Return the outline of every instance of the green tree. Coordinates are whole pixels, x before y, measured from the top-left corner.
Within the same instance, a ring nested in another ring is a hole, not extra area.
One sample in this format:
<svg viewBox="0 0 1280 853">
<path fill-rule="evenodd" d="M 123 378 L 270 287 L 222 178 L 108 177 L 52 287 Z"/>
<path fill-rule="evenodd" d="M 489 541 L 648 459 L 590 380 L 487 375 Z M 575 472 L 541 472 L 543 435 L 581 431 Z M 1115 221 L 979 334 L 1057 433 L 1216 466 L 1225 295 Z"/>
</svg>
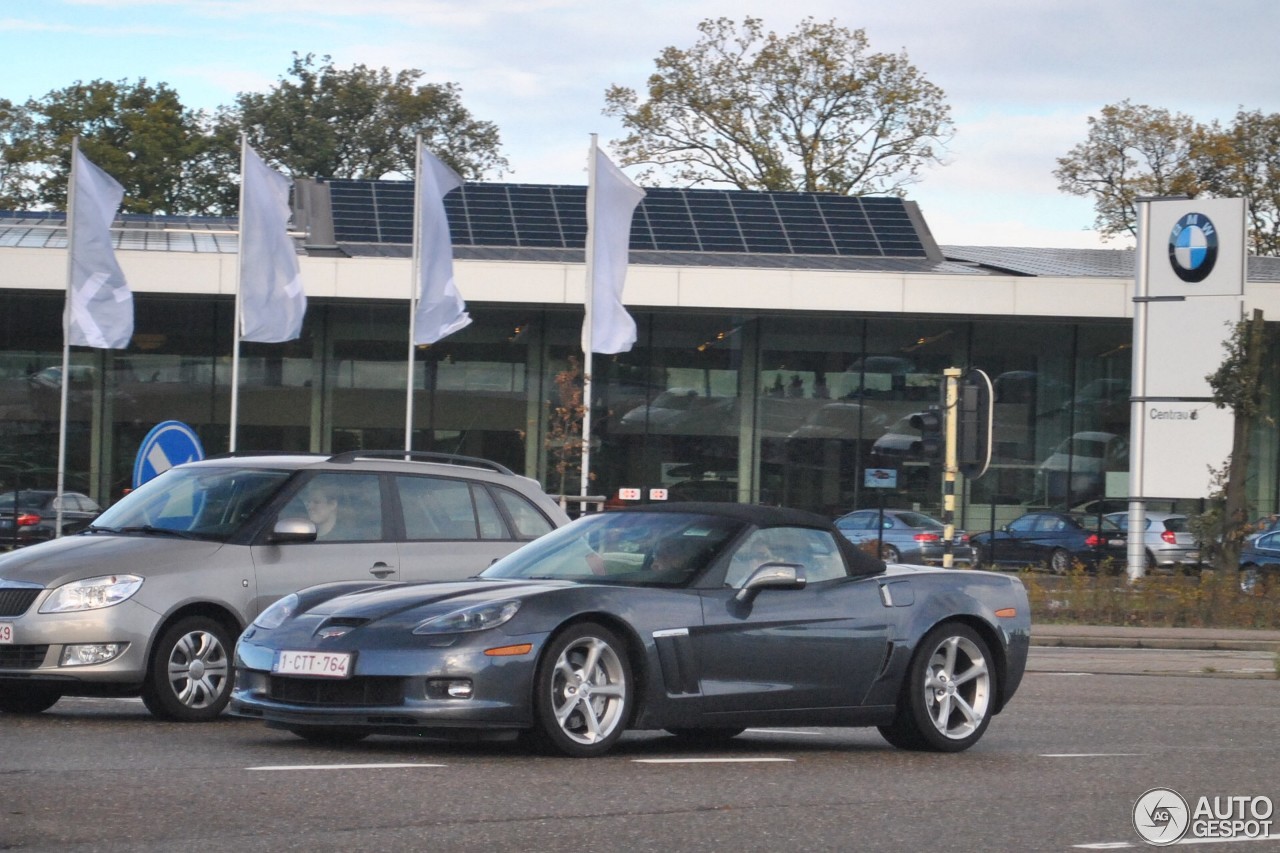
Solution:
<svg viewBox="0 0 1280 853">
<path fill-rule="evenodd" d="M 917 180 L 920 166 L 940 161 L 939 148 L 951 138 L 953 130 L 945 94 L 908 61 L 906 54 L 871 53 L 865 32 L 805 19 L 791 35 L 766 34 L 759 19 L 746 17 L 740 27 L 730 18 L 708 19 L 699 24 L 700 37 L 692 49 L 665 48 L 655 60 L 657 71 L 648 79 L 647 98 L 643 102 L 634 90 L 616 84 L 607 90 L 605 114 L 620 118 L 629 133 L 611 147 L 624 165 L 649 165 L 639 179 L 650 182 L 660 172 L 685 185 L 722 184 L 745 190 L 830 192 L 842 194 L 900 193 Z"/>
<path fill-rule="evenodd" d="M 1087 137 L 1059 160 L 1054 174 L 1062 191 L 1094 200 L 1095 226 L 1105 239 L 1137 235 L 1136 200 L 1142 197 L 1171 196 L 1241 198 L 1247 200 L 1250 252 L 1261 255 L 1280 255 L 1280 115 L 1241 110 L 1225 130 L 1218 122 L 1201 123 L 1186 115 L 1125 101 L 1102 108 L 1099 116 L 1089 118 Z"/>
<path fill-rule="evenodd" d="M 1280 256 L 1280 114 L 1265 115 L 1259 111 L 1239 110 L 1230 128 L 1211 139 L 1213 145 L 1202 152 L 1203 181 L 1209 192 L 1218 197 L 1244 198 L 1247 202 L 1250 248 L 1257 255 Z"/>
<path fill-rule="evenodd" d="M 207 131 L 205 114 L 184 107 L 176 92 L 163 83 L 151 85 L 141 78 L 135 82 L 98 80 L 87 83 L 79 82 L 26 103 L 33 122 L 24 143 L 28 166 L 35 167 L 34 201 L 56 208 L 65 208 L 72 141 L 78 135 L 84 155 L 115 178 L 126 190 L 122 207 L 125 212 L 171 214 L 218 214 L 235 205 L 236 189 L 219 169 L 217 155 Z"/>
<path fill-rule="evenodd" d="M 1247 479 L 1253 434 L 1260 419 L 1264 417 L 1266 396 L 1263 367 L 1265 358 L 1265 326 L 1262 311 L 1255 309 L 1250 320 L 1236 323 L 1224 345 L 1226 355 L 1218 370 L 1206 378 L 1213 392 L 1213 402 L 1217 408 L 1231 408 L 1234 415 L 1233 441 L 1231 454 L 1223 469 L 1214 471 L 1218 487 L 1205 512 L 1192 520 L 1192 529 L 1202 541 L 1207 562 L 1224 573 L 1238 571 L 1239 556 L 1246 536 L 1250 532 L 1247 496 Z"/>
<path fill-rule="evenodd" d="M 30 207 L 34 201 L 34 177 L 31 164 L 32 123 L 29 113 L 24 106 L 14 104 L 8 100 L 0 98 L 0 209 L 18 210 Z"/>
<path fill-rule="evenodd" d="M 1088 136 L 1059 160 L 1054 175 L 1059 181 L 1059 189 L 1070 194 L 1093 197 L 1096 215 L 1095 227 L 1106 239 L 1137 234 L 1136 200 L 1141 197 L 1181 195 L 1196 196 L 1201 189 L 1193 165 L 1195 157 L 1193 146 L 1204 138 L 1205 131 L 1192 117 L 1142 105 L 1134 105 L 1126 101 L 1103 108 L 1099 116 L 1088 118 Z"/>
<path fill-rule="evenodd" d="M 329 57 L 295 56 L 287 75 L 267 93 L 240 93 L 234 107 L 221 110 L 218 132 L 224 136 L 243 129 L 251 145 L 267 160 L 274 161 L 295 177 L 378 179 L 388 175 L 413 176 L 416 135 L 423 135 L 424 145 L 464 177 L 474 179 L 491 172 L 500 176 L 509 165 L 501 153 L 497 126 L 474 118 L 462 104 L 457 84 L 422 84 L 423 72 L 412 68 L 393 73 L 386 68 L 375 70 L 359 63 L 349 69 L 336 69 Z"/>
</svg>

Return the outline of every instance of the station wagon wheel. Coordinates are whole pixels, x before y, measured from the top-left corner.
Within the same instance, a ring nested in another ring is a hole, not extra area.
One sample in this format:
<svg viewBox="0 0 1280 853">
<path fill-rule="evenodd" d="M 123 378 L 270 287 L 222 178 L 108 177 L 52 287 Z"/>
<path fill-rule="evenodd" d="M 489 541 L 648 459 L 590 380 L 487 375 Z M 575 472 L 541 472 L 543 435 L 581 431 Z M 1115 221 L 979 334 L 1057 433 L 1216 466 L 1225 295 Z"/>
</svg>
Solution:
<svg viewBox="0 0 1280 853">
<path fill-rule="evenodd" d="M 0 712 L 12 714 L 38 714 L 48 709 L 58 702 L 63 692 L 55 687 L 33 684 L 18 684 L 0 688 Z"/>
<path fill-rule="evenodd" d="M 989 724 L 997 689 L 997 678 L 987 644 L 971 627 L 958 623 L 944 623 L 930 631 L 920 643 L 909 666 L 896 718 L 891 725 L 880 727 L 880 732 L 891 744 L 904 749 L 956 752 L 969 748 L 980 739 Z"/>
<path fill-rule="evenodd" d="M 167 629 L 154 646 L 142 692 L 143 703 L 158 718 L 180 722 L 197 722 L 215 719 L 229 702 L 233 678 L 233 666 L 230 655 L 231 637 L 226 628 L 214 620 L 203 617 L 189 617 L 180 620 Z"/>
<path fill-rule="evenodd" d="M 900 552 L 894 545 L 884 544 L 881 549 L 881 559 L 889 563 L 896 563 L 900 562 Z"/>
<path fill-rule="evenodd" d="M 633 691 L 631 670 L 623 643 L 614 633 L 598 624 L 582 623 L 570 627 L 550 643 L 540 663 L 535 681 L 534 712 L 537 726 L 533 734 L 535 743 L 540 747 L 573 757 L 591 757 L 607 752 L 623 733 L 630 713 Z"/>
<path fill-rule="evenodd" d="M 1070 554 L 1061 548 L 1053 550 L 1047 561 L 1047 568 L 1054 574 L 1060 575 L 1065 574 L 1070 570 L 1072 561 Z"/>
</svg>

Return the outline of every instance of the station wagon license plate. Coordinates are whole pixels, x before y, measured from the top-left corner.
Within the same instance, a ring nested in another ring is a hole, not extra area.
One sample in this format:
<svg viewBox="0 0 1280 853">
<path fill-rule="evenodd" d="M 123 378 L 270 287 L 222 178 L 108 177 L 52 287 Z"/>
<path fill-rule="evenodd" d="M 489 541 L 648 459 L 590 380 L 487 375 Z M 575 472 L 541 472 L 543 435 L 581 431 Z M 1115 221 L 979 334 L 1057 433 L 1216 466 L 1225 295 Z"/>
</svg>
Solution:
<svg viewBox="0 0 1280 853">
<path fill-rule="evenodd" d="M 12 623 L 0 622 L 0 644 L 12 644 L 15 642 L 14 635 L 14 628 Z"/>
<path fill-rule="evenodd" d="M 352 653 L 329 653 L 309 651 L 287 651 L 283 650 L 277 653 L 272 672 L 283 675 L 300 675 L 321 677 L 344 678 L 349 677 Z"/>
</svg>

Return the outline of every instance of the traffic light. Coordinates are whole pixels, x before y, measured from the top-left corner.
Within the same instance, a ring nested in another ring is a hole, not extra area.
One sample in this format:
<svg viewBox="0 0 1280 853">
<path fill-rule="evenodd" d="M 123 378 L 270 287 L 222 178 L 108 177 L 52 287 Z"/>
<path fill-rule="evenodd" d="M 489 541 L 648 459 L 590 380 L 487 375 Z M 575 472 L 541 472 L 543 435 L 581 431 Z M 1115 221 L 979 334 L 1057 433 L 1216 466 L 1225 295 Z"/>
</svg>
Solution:
<svg viewBox="0 0 1280 853">
<path fill-rule="evenodd" d="M 933 406 L 926 410 L 912 415 L 909 422 L 912 428 L 920 431 L 920 438 L 912 442 L 909 453 L 914 457 L 926 460 L 941 460 L 945 451 L 945 437 L 943 416 L 939 407 Z"/>
<path fill-rule="evenodd" d="M 969 479 L 977 479 L 985 473 L 989 465 L 992 447 L 993 393 L 991 382 L 986 373 L 977 369 L 970 369 L 960 383 L 958 390 L 957 467 Z"/>
</svg>

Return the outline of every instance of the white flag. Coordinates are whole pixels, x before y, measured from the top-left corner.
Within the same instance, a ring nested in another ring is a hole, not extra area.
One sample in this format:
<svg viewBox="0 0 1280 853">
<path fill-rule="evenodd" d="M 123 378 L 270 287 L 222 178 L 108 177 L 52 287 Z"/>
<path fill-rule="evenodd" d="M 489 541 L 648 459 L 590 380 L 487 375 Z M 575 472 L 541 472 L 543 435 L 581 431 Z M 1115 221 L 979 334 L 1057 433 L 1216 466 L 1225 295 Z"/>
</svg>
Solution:
<svg viewBox="0 0 1280 853">
<path fill-rule="evenodd" d="M 462 179 L 451 169 L 420 145 L 416 168 L 417 212 L 415 249 L 418 253 L 418 301 L 414 322 L 414 343 L 419 344 L 432 344 L 472 323 L 454 279 L 451 237 L 443 200 L 447 193 L 462 185 Z"/>
<path fill-rule="evenodd" d="M 241 195 L 239 249 L 242 340 L 275 343 L 296 339 L 300 335 L 306 304 L 294 242 L 288 231 L 290 212 L 288 197 L 290 181 L 268 166 L 251 147 L 245 145 Z"/>
<path fill-rule="evenodd" d="M 123 186 L 90 161 L 75 147 L 72 173 L 73 183 L 69 195 L 72 220 L 68 224 L 68 242 L 71 262 L 66 309 L 68 344 L 104 348 L 122 349 L 128 347 L 133 331 L 134 320 L 133 297 L 113 251 L 110 227 L 124 195 Z"/>
<path fill-rule="evenodd" d="M 622 297 L 628 263 L 631 221 L 635 208 L 645 196 L 645 191 L 633 183 L 599 148 L 594 147 L 595 165 L 594 210 L 588 211 L 588 226 L 591 231 L 588 241 L 591 253 L 591 268 L 589 325 L 584 324 L 583 350 L 608 354 L 630 351 L 636 340 L 636 324 L 623 306 Z"/>
</svg>

